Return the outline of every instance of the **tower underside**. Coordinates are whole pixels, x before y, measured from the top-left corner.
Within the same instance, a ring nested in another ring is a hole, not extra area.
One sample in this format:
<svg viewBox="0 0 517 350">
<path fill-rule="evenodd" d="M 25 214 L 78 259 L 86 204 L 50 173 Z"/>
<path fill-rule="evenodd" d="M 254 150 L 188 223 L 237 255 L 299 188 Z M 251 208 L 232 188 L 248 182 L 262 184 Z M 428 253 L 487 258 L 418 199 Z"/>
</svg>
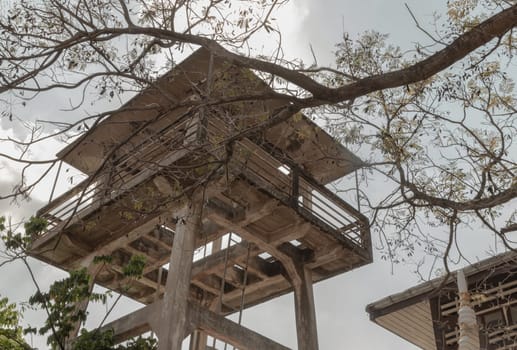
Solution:
<svg viewBox="0 0 517 350">
<path fill-rule="evenodd" d="M 316 282 L 371 262 L 367 219 L 330 191 L 299 171 L 285 174 L 279 169 L 281 162 L 263 151 L 247 159 L 246 167 L 241 167 L 242 162 L 236 161 L 233 170 L 224 171 L 206 187 L 203 200 L 206 204 L 202 216 L 202 230 L 196 234 L 196 253 L 192 277 L 192 295 L 202 295 L 209 299 L 218 299 L 221 293 L 220 286 L 226 265 L 232 265 L 226 269 L 227 278 L 223 298 L 224 309 L 227 314 L 239 309 L 244 267 L 249 267 L 245 298 L 245 307 L 261 303 L 269 299 L 292 291 L 282 261 L 287 257 L 293 257 L 306 263 L 313 273 L 313 281 Z M 163 293 L 167 272 L 166 267 L 158 281 L 159 269 L 168 263 L 175 232 L 175 213 L 184 203 L 171 199 L 172 187 L 164 176 L 158 174 L 108 200 L 99 197 L 97 204 L 94 199 L 72 216 L 60 218 L 51 211 L 39 213 L 55 226 L 33 243 L 31 255 L 66 270 L 80 267 L 93 256 L 108 255 L 113 256 L 113 267 L 100 272 L 95 282 L 145 304 L 152 302 L 158 294 Z M 123 278 L 122 268 L 134 253 L 145 256 L 147 264 L 142 278 L 134 282 L 129 290 L 117 286 Z M 234 243 L 227 249 L 211 254 L 213 242 L 232 232 Z M 78 203 L 72 203 L 66 206 L 73 210 Z M 95 194 L 98 189 L 90 187 L 89 192 Z"/>
</svg>

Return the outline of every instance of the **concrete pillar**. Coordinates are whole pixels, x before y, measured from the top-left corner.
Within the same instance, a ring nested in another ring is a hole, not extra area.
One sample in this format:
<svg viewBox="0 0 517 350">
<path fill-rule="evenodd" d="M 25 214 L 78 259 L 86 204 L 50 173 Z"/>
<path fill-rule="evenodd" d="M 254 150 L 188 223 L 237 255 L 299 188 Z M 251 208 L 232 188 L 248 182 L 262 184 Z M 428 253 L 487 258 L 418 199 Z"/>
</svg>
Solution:
<svg viewBox="0 0 517 350">
<path fill-rule="evenodd" d="M 312 274 L 311 270 L 303 266 L 298 268 L 301 282 L 293 284 L 294 290 L 295 311 L 298 347 L 299 350 L 318 350 L 318 344 L 317 327 L 312 282 Z"/>
<path fill-rule="evenodd" d="M 201 215 L 203 204 L 202 200 L 199 199 L 187 202 L 183 208 L 179 211 L 174 238 L 169 268 L 160 320 L 160 326 L 157 333 L 159 339 L 158 350 L 177 350 L 181 349 L 182 342 L 188 330 L 188 299 L 190 287 L 193 255 L 195 248 L 196 236 L 199 230 L 201 221 Z"/>
<path fill-rule="evenodd" d="M 190 345 L 189 350 L 207 350 L 207 334 L 200 330 L 195 330 L 191 335 L 190 341 Z M 212 242 L 212 247 L 211 254 L 216 253 L 221 250 L 222 242 L 222 236 Z"/>
<path fill-rule="evenodd" d="M 189 350 L 206 350 L 207 346 L 207 335 L 203 332 L 199 330 L 196 330 L 191 334 Z"/>
</svg>

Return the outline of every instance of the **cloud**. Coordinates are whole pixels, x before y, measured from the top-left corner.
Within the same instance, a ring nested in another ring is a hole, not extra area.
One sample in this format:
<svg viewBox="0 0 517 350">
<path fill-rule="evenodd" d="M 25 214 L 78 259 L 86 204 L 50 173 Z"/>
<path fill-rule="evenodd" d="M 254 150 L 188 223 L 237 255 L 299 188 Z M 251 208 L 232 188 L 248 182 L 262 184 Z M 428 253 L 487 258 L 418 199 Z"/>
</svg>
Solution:
<svg viewBox="0 0 517 350">
<path fill-rule="evenodd" d="M 425 42 L 429 40 L 416 26 L 405 6 L 405 2 L 372 0 L 356 1 L 330 0 L 321 1 L 313 0 L 299 0 L 283 9 L 281 21 L 287 22 L 283 42 L 289 56 L 304 58 L 306 62 L 312 64 L 313 60 L 309 44 L 313 47 L 319 65 L 328 65 L 334 62 L 333 52 L 337 43 L 341 41 L 343 32 L 350 33 L 353 37 L 367 30 L 373 30 L 390 35 L 389 42 L 408 48 L 417 40 Z M 433 11 L 439 10 L 446 5 L 433 2 L 424 2 L 417 0 L 411 0 L 406 2 L 422 25 L 428 25 L 432 20 Z"/>
<path fill-rule="evenodd" d="M 32 198 L 22 199 L 20 198 L 16 200 L 8 199 L 0 200 L 0 216 L 12 217 L 13 222 L 17 222 L 24 218 L 28 218 L 36 212 L 36 210 L 44 205 L 43 201 L 36 198 Z M 3 196 L 12 192 L 19 183 L 21 179 L 18 171 L 4 162 L 0 162 L 0 188 L 1 190 L 0 195 Z"/>
</svg>

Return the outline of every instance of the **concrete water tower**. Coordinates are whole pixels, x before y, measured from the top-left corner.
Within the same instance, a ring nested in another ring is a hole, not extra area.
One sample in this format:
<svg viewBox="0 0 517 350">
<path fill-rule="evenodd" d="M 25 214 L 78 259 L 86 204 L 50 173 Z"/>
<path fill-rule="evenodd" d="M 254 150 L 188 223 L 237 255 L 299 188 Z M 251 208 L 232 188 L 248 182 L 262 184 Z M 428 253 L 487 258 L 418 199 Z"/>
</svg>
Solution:
<svg viewBox="0 0 517 350">
<path fill-rule="evenodd" d="M 314 283 L 372 262 L 368 219 L 324 186 L 361 167 L 361 161 L 304 115 L 290 113 L 288 102 L 267 98 L 243 100 L 235 96 L 273 95 L 269 87 L 249 70 L 237 67 L 199 49 L 151 86 L 134 97 L 118 112 L 107 117 L 58 154 L 61 160 L 84 173 L 87 178 L 72 189 L 49 202 L 38 214 L 49 221 L 48 231 L 33 240 L 30 255 L 65 270 L 87 267 L 96 283 L 142 303 L 142 308 L 105 326 L 112 328 L 118 342 L 151 330 L 158 336 L 160 350 L 180 349 L 185 336 L 191 335 L 191 349 L 209 349 L 207 335 L 241 349 L 287 349 L 281 345 L 224 317 L 293 291 L 299 349 L 318 349 L 318 344 L 312 287 Z M 128 288 L 122 267 L 134 255 L 144 256 L 146 264 L 141 278 L 132 280 Z M 111 255 L 111 263 L 101 269 L 93 263 L 94 256 Z M 281 122 L 271 123 L 280 114 Z"/>
</svg>

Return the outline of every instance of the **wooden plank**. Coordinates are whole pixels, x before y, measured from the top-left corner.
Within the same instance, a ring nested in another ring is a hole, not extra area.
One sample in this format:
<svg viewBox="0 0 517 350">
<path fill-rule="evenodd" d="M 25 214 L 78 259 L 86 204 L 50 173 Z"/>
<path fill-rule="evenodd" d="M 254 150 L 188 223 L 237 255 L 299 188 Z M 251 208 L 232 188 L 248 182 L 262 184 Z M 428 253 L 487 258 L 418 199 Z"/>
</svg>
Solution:
<svg viewBox="0 0 517 350">
<path fill-rule="evenodd" d="M 400 337 L 415 345 L 424 350 L 436 350 L 436 349 L 433 343 L 422 337 L 418 334 L 415 334 L 413 331 L 412 325 L 404 322 L 400 322 L 396 319 L 384 320 L 379 322 L 379 319 L 375 319 L 377 323 Z"/>
</svg>

